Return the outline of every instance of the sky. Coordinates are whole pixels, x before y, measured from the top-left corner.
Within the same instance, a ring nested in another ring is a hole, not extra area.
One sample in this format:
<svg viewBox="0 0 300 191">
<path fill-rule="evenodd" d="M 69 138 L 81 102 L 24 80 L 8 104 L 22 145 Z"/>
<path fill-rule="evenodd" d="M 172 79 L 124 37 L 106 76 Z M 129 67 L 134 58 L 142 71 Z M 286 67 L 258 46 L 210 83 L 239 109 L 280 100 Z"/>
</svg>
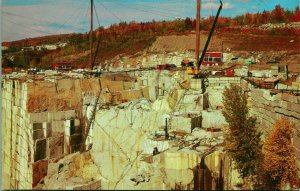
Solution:
<svg viewBox="0 0 300 191">
<path fill-rule="evenodd" d="M 90 0 L 0 0 L 1 4 L 1 33 L 2 41 L 10 41 L 33 37 L 57 34 L 87 32 L 90 27 L 89 21 L 90 17 Z M 177 18 L 184 18 L 188 17 L 195 18 L 196 12 L 196 0 L 94 0 L 94 22 L 93 27 L 96 28 L 100 25 L 105 27 L 114 23 L 135 21 L 139 22 L 155 20 L 173 20 Z M 293 10 L 300 4 L 300 0 L 223 0 L 223 7 L 220 16 L 229 16 L 233 17 L 239 15 L 249 12 L 253 13 L 260 12 L 264 10 L 271 10 L 278 4 L 286 9 Z M 205 17 L 215 15 L 219 6 L 219 0 L 201 0 L 201 17 Z"/>
</svg>

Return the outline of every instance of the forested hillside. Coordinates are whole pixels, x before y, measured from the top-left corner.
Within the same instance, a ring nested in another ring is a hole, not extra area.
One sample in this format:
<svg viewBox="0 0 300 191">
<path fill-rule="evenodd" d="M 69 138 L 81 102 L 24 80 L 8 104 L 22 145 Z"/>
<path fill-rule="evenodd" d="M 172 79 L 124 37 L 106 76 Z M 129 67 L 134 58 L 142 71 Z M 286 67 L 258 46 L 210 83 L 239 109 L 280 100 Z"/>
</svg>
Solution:
<svg viewBox="0 0 300 191">
<path fill-rule="evenodd" d="M 10 42 L 3 42 L 2 45 L 9 48 L 3 51 L 2 67 L 12 67 L 23 68 L 34 67 L 49 68 L 53 62 L 62 61 L 72 62 L 76 65 L 87 65 L 89 62 L 89 33 L 81 34 L 68 34 L 48 36 L 26 39 Z M 155 41 L 157 36 L 172 35 L 181 35 L 190 34 L 195 28 L 196 23 L 194 19 L 188 18 L 183 19 L 178 19 L 171 21 L 156 21 L 137 23 L 133 21 L 128 23 L 122 22 L 118 24 L 114 24 L 107 28 L 100 27 L 93 32 L 94 38 L 94 51 L 99 43 L 99 51 L 97 55 L 97 59 L 102 61 L 113 57 L 120 54 L 133 54 L 142 50 L 150 46 Z M 300 22 L 300 12 L 299 7 L 292 11 L 283 9 L 278 4 L 271 12 L 267 11 L 253 14 L 249 13 L 233 18 L 225 17 L 220 17 L 218 21 L 216 29 L 218 33 L 243 33 L 269 35 L 300 35 L 300 29 L 291 25 L 280 25 L 280 23 L 285 23 Z M 61 43 L 67 43 L 66 47 L 59 47 L 55 50 L 48 50 L 44 48 L 37 50 L 35 46 L 46 44 L 58 44 Z M 211 17 L 201 20 L 200 27 L 202 31 L 206 31 L 210 30 L 214 17 Z M 31 47 L 31 49 L 21 49 L 24 47 Z M 265 28 L 263 24 L 269 24 Z"/>
</svg>

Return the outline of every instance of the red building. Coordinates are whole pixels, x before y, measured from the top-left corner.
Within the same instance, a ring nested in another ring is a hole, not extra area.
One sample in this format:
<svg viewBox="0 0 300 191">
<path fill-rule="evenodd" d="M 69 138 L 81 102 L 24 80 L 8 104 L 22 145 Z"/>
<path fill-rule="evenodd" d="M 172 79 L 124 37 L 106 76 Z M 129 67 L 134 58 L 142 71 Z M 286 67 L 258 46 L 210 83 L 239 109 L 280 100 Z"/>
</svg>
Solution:
<svg viewBox="0 0 300 191">
<path fill-rule="evenodd" d="M 13 68 L 9 67 L 3 67 L 2 70 L 2 74 L 11 74 L 13 72 Z"/>
<path fill-rule="evenodd" d="M 63 71 L 68 71 L 72 70 L 72 64 L 70 63 L 56 63 L 52 64 L 52 70 Z"/>
<path fill-rule="evenodd" d="M 203 66 L 222 66 L 224 64 L 223 61 L 223 57 L 222 52 L 209 52 L 205 53 L 204 59 L 202 63 Z"/>
</svg>

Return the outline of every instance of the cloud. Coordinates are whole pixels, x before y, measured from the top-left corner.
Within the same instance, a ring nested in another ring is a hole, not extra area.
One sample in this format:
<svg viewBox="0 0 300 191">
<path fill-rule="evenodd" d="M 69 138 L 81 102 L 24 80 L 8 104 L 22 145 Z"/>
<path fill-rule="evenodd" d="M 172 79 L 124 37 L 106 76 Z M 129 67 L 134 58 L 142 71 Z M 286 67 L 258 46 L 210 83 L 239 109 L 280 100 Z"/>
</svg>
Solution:
<svg viewBox="0 0 300 191">
<path fill-rule="evenodd" d="M 230 3 L 224 3 L 223 5 L 223 9 L 232 9 L 236 7 L 232 4 Z"/>
<path fill-rule="evenodd" d="M 202 9 L 215 10 L 217 10 L 219 8 L 220 4 L 218 3 L 206 2 L 208 3 L 203 3 L 202 5 Z M 233 4 L 226 2 L 227 3 L 223 3 L 223 5 L 222 9 L 233 9 L 235 6 Z"/>
<path fill-rule="evenodd" d="M 3 12 L 2 17 L 2 22 L 5 27 L 1 27 L 3 36 L 3 41 L 8 41 L 15 40 L 37 36 L 42 36 L 52 34 L 58 34 L 78 32 L 85 32 L 89 30 L 88 23 L 83 22 L 83 20 L 88 20 L 88 15 L 89 1 L 82 1 L 76 4 L 72 3 L 72 1 L 60 1 L 56 4 L 51 4 L 18 5 L 20 6 L 13 5 L 3 6 L 2 9 Z M 41 1 L 45 3 L 50 1 L 43 0 Z"/>
<path fill-rule="evenodd" d="M 16 0 L 2 0 L 2 5 L 7 6 L 20 6 L 35 5 L 48 3 L 50 3 L 44 0 L 28 0 L 24 1 Z"/>
<path fill-rule="evenodd" d="M 254 10 L 258 10 L 258 7 L 254 5 L 250 7 Z"/>
<path fill-rule="evenodd" d="M 201 5 L 202 9 L 215 10 L 217 10 L 219 6 L 219 4 L 210 2 L 206 3 L 205 3 Z"/>
<path fill-rule="evenodd" d="M 239 9 L 236 13 L 237 15 L 241 15 L 247 12 L 247 10 L 245 9 Z"/>
<path fill-rule="evenodd" d="M 248 3 L 252 0 L 232 0 L 232 1 L 240 3 Z"/>
</svg>

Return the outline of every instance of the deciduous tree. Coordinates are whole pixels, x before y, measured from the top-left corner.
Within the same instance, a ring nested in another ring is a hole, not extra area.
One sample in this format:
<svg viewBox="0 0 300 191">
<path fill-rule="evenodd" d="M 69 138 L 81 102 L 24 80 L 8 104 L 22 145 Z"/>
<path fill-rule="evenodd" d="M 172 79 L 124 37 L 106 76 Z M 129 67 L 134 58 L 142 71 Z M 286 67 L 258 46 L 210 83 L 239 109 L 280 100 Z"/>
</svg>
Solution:
<svg viewBox="0 0 300 191">
<path fill-rule="evenodd" d="M 274 10 L 271 12 L 271 17 L 272 15 L 273 22 L 284 22 L 285 20 L 285 14 L 284 10 L 280 5 L 276 5 Z"/>
<path fill-rule="evenodd" d="M 295 10 L 294 14 L 290 19 L 291 22 L 299 22 L 300 20 L 300 10 L 298 5 Z"/>
<path fill-rule="evenodd" d="M 271 189 L 279 189 L 287 183 L 291 183 L 297 179 L 297 174 L 296 159 L 294 149 L 291 142 L 292 134 L 292 129 L 294 125 L 288 119 L 284 118 L 283 119 L 277 120 L 273 128 L 266 139 L 263 149 L 264 159 L 263 166 L 267 177 L 268 185 Z"/>
<path fill-rule="evenodd" d="M 263 24 L 268 23 L 270 22 L 271 14 L 269 11 L 264 10 L 262 14 L 262 22 Z"/>
<path fill-rule="evenodd" d="M 244 24 L 248 25 L 253 24 L 253 15 L 251 13 L 247 13 L 244 15 L 243 22 Z"/>
</svg>

